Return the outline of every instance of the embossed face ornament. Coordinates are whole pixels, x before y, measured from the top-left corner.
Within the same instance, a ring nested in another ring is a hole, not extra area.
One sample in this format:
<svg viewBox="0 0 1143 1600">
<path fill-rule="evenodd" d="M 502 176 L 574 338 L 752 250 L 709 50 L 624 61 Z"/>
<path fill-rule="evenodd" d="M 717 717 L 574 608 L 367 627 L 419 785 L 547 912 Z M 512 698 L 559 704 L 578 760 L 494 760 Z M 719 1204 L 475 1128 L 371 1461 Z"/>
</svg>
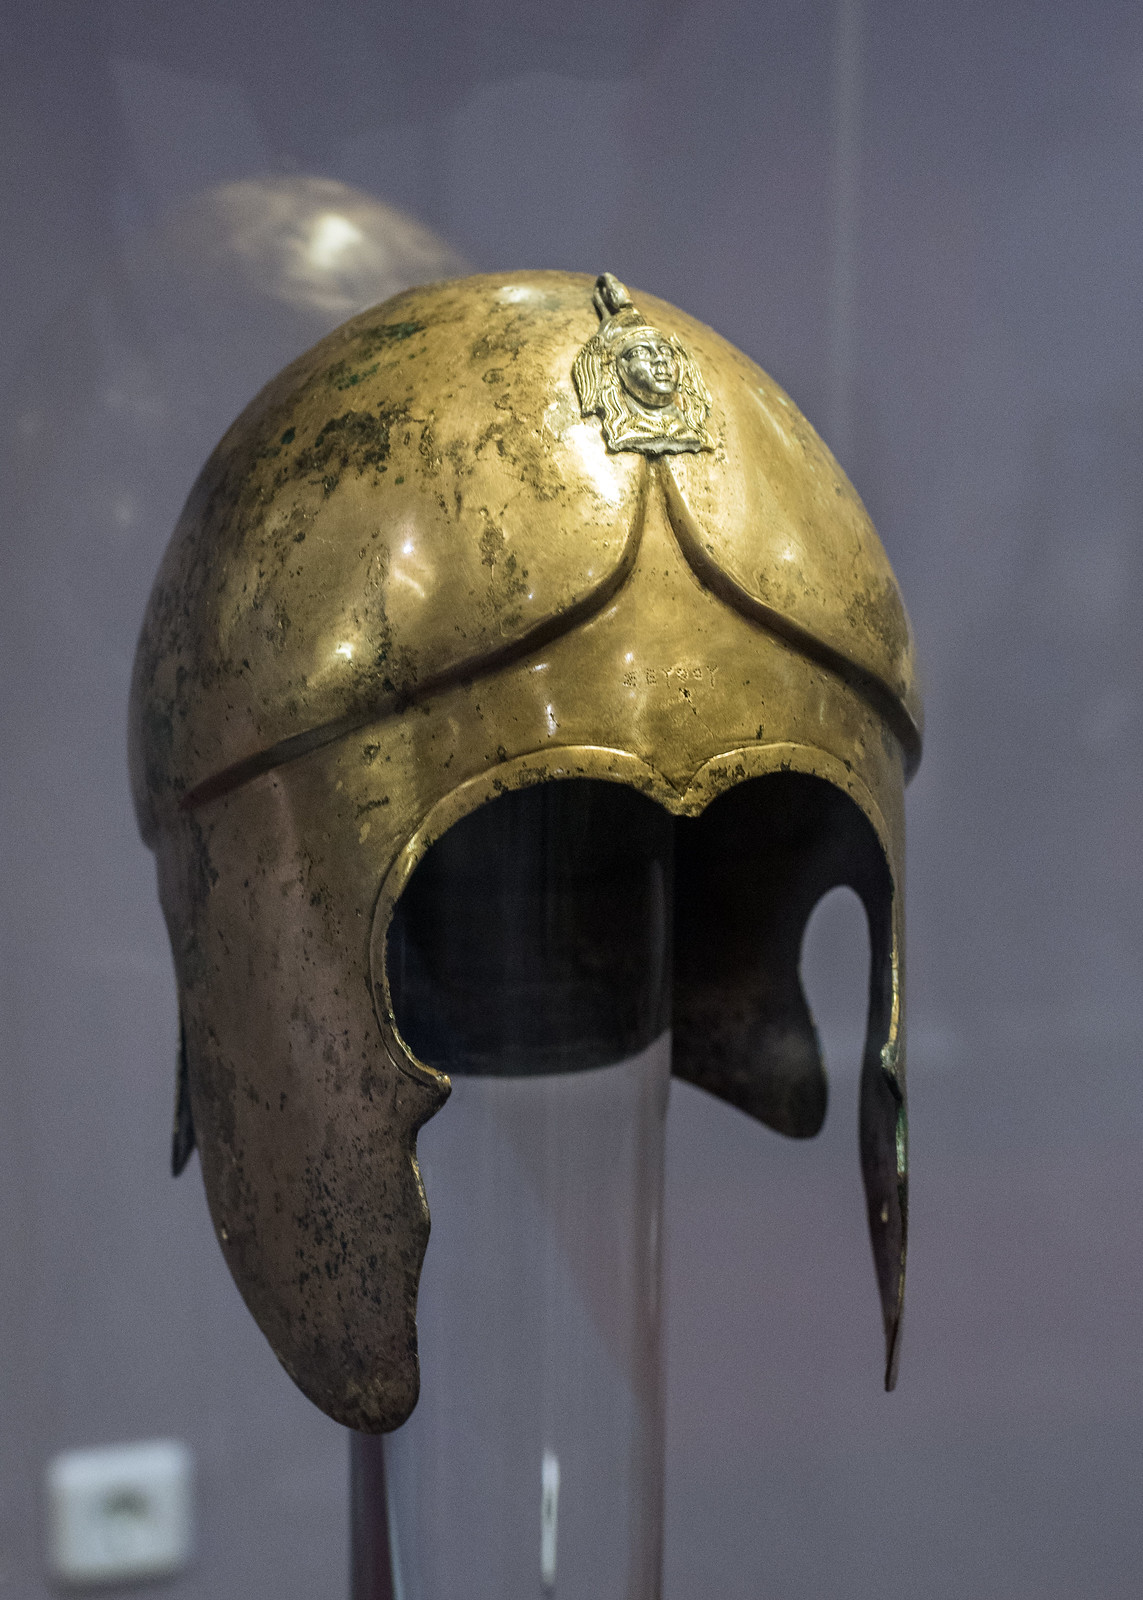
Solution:
<svg viewBox="0 0 1143 1600">
<path fill-rule="evenodd" d="M 800 412 L 761 370 L 707 328 L 662 302 L 632 299 L 614 278 L 543 272 L 471 278 L 409 291 L 346 324 L 268 384 L 219 444 L 191 494 L 151 596 L 136 661 L 131 710 L 132 776 L 140 825 L 156 856 L 183 1017 L 174 1158 L 181 1166 L 197 1141 L 215 1230 L 237 1284 L 282 1362 L 309 1397 L 340 1422 L 369 1431 L 399 1426 L 417 1400 L 415 1305 L 429 1217 L 415 1162 L 416 1131 L 445 1101 L 449 1081 L 411 1051 L 394 1016 L 387 933 L 405 885 L 436 839 L 494 797 L 541 783 L 590 779 L 633 788 L 677 819 L 673 1069 L 791 1136 L 815 1133 L 825 1112 L 825 1079 L 797 971 L 802 934 L 815 901 L 835 884 L 851 884 L 867 908 L 873 954 L 860 1115 L 861 1160 L 892 1376 L 904 1283 L 905 1177 L 902 932 L 903 787 L 921 748 L 911 637 L 892 573 L 858 497 Z"/>
<path fill-rule="evenodd" d="M 645 406 L 658 409 L 668 404 L 675 397 L 681 371 L 676 354 L 669 342 L 654 333 L 648 338 L 638 337 L 623 347 L 615 360 L 623 387 Z"/>
</svg>

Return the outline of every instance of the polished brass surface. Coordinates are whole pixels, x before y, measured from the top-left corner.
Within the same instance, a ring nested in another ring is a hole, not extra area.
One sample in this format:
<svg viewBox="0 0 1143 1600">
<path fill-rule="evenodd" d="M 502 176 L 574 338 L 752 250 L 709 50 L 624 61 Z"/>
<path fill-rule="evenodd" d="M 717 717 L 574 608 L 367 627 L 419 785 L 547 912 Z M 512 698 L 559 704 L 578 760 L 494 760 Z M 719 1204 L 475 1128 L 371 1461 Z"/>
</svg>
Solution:
<svg viewBox="0 0 1143 1600">
<path fill-rule="evenodd" d="M 764 1019 L 752 1077 L 743 1040 L 750 997 L 703 978 L 698 951 L 676 998 L 676 1070 L 791 1134 L 814 1131 L 813 1095 L 766 1092 L 793 1069 L 781 1041 L 809 1025 L 795 971 L 800 934 L 818 892 L 851 881 L 869 910 L 874 964 L 861 1107 L 862 1159 L 892 1381 L 904 1275 L 903 784 L 920 755 L 920 715 L 909 626 L 885 555 L 856 493 L 796 407 L 760 369 L 702 324 L 609 278 L 538 272 L 477 277 L 410 291 L 351 321 L 273 380 L 222 440 L 192 493 L 155 585 L 137 657 L 132 706 L 132 768 L 140 824 L 155 852 L 178 978 L 185 1045 L 182 1150 L 197 1138 L 217 1237 L 250 1308 L 299 1386 L 339 1421 L 374 1431 L 399 1425 L 417 1399 L 415 1300 L 429 1217 L 415 1162 L 415 1131 L 445 1100 L 449 1081 L 411 1056 L 394 1020 L 384 964 L 392 907 L 420 857 L 455 819 L 511 787 L 584 776 L 634 785 L 681 818 L 702 818 L 755 778 L 834 795 L 853 824 L 822 806 L 816 842 L 788 849 L 761 940 L 792 968 Z"/>
</svg>

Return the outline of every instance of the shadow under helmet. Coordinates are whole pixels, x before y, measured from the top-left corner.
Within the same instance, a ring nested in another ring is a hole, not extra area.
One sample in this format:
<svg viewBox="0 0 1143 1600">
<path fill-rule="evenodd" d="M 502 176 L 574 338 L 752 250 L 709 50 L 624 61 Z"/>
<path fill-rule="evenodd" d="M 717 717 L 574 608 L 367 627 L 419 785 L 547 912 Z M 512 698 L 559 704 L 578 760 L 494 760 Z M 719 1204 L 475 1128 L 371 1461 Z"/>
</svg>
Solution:
<svg viewBox="0 0 1143 1600">
<path fill-rule="evenodd" d="M 811 909 L 832 886 L 851 885 L 867 908 L 872 953 L 859 1141 L 892 1385 L 906 1261 L 906 1174 L 903 1036 L 903 789 L 920 756 L 920 714 L 910 629 L 888 561 L 856 493 L 804 417 L 767 374 L 708 328 L 650 295 L 633 298 L 613 277 L 541 272 L 474 277 L 410 290 L 343 325 L 270 382 L 222 439 L 192 491 L 156 581 L 138 650 L 131 703 L 131 767 L 140 828 L 154 851 L 177 975 L 183 1032 L 175 1133 L 176 1169 L 197 1141 L 215 1230 L 242 1295 L 289 1373 L 316 1404 L 345 1425 L 376 1432 L 400 1425 L 417 1401 L 415 1305 L 429 1216 L 415 1161 L 416 1131 L 448 1095 L 448 1078 L 414 1056 L 397 1026 L 386 967 L 386 933 L 415 865 L 451 825 L 498 794 L 577 777 L 631 786 L 681 818 L 672 1031 L 674 1072 L 791 1136 L 816 1133 L 825 1111 L 825 1078 L 797 967 Z"/>
</svg>

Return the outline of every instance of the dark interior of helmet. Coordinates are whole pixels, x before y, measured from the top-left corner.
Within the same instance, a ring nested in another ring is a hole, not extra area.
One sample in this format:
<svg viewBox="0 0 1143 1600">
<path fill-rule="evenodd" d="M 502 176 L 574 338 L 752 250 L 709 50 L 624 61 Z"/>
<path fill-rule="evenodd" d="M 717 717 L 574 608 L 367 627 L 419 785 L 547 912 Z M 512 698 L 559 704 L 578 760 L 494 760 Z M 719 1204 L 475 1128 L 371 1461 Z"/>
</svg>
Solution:
<svg viewBox="0 0 1143 1600">
<path fill-rule="evenodd" d="M 672 1070 L 676 1075 L 706 1089 L 787 1135 L 806 1138 L 820 1131 L 827 1107 L 827 1082 L 818 1038 L 801 983 L 800 958 L 807 923 L 820 898 L 840 884 L 853 888 L 866 907 L 871 937 L 871 1035 L 878 1030 L 886 1009 L 891 881 L 883 852 L 870 822 L 847 795 L 822 779 L 795 773 L 777 773 L 745 782 L 721 795 L 697 818 L 676 823 Z"/>
<path fill-rule="evenodd" d="M 698 818 L 676 818 L 633 788 L 598 780 L 563 780 L 501 795 L 457 822 L 425 853 L 397 903 L 387 935 L 386 966 L 395 1018 L 409 1049 L 423 1062 L 449 1073 L 511 1076 L 586 1069 L 626 1060 L 673 1026 L 673 1071 L 786 1134 L 804 1137 L 819 1131 L 828 1097 L 819 1045 L 801 985 L 798 963 L 806 924 L 817 901 L 839 883 L 853 887 L 867 907 L 874 955 L 870 1003 L 883 1010 L 890 892 L 889 873 L 875 832 L 854 802 L 828 782 L 801 774 L 781 773 L 745 781 L 718 798 Z"/>
<path fill-rule="evenodd" d="M 673 821 L 663 809 L 631 788 L 592 780 L 566 780 L 503 794 L 456 822 L 429 850 L 416 868 L 395 908 L 387 942 L 387 970 L 395 1017 L 407 1044 L 421 1061 L 450 1073 L 516 1075 L 566 1071 L 611 1064 L 640 1052 L 670 1024 Z"/>
</svg>

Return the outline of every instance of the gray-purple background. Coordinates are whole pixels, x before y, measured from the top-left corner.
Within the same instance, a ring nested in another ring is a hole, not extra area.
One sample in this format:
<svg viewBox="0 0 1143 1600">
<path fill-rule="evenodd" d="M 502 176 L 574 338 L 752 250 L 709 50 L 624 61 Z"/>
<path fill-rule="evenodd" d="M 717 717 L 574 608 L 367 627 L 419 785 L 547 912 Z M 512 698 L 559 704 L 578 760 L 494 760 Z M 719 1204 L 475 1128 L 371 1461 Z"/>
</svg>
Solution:
<svg viewBox="0 0 1143 1600">
<path fill-rule="evenodd" d="M 306 173 L 338 179 L 413 210 L 479 269 L 549 266 L 612 271 L 704 318 L 774 373 L 824 431 L 871 509 L 904 588 L 927 668 L 929 749 L 909 798 L 913 1221 L 906 1339 L 899 1392 L 879 1393 L 879 1326 L 859 1191 L 854 1128 L 863 931 L 853 901 L 831 900 L 812 927 L 806 966 L 834 1067 L 833 1113 L 816 1145 L 792 1146 L 682 1087 L 671 1110 L 667 1600 L 1122 1600 L 1143 1593 L 1143 874 L 1138 823 L 1143 741 L 1143 14 L 1136 4 L 1009 0 L 484 0 L 484 4 L 345 0 L 6 0 L 0 10 L 0 345 L 2 778 L 0 956 L 0 1596 L 40 1600 L 42 1462 L 60 1448 L 176 1434 L 200 1461 L 201 1551 L 193 1572 L 162 1590 L 176 1600 L 338 1600 L 346 1574 L 346 1437 L 294 1391 L 239 1302 L 209 1230 L 198 1174 L 166 1175 L 175 1036 L 173 988 L 149 859 L 136 838 L 124 771 L 125 700 L 133 641 L 156 562 L 193 473 L 239 405 L 293 350 L 294 324 L 211 332 L 208 289 L 192 317 L 145 252 L 169 208 L 233 178 Z"/>
</svg>

